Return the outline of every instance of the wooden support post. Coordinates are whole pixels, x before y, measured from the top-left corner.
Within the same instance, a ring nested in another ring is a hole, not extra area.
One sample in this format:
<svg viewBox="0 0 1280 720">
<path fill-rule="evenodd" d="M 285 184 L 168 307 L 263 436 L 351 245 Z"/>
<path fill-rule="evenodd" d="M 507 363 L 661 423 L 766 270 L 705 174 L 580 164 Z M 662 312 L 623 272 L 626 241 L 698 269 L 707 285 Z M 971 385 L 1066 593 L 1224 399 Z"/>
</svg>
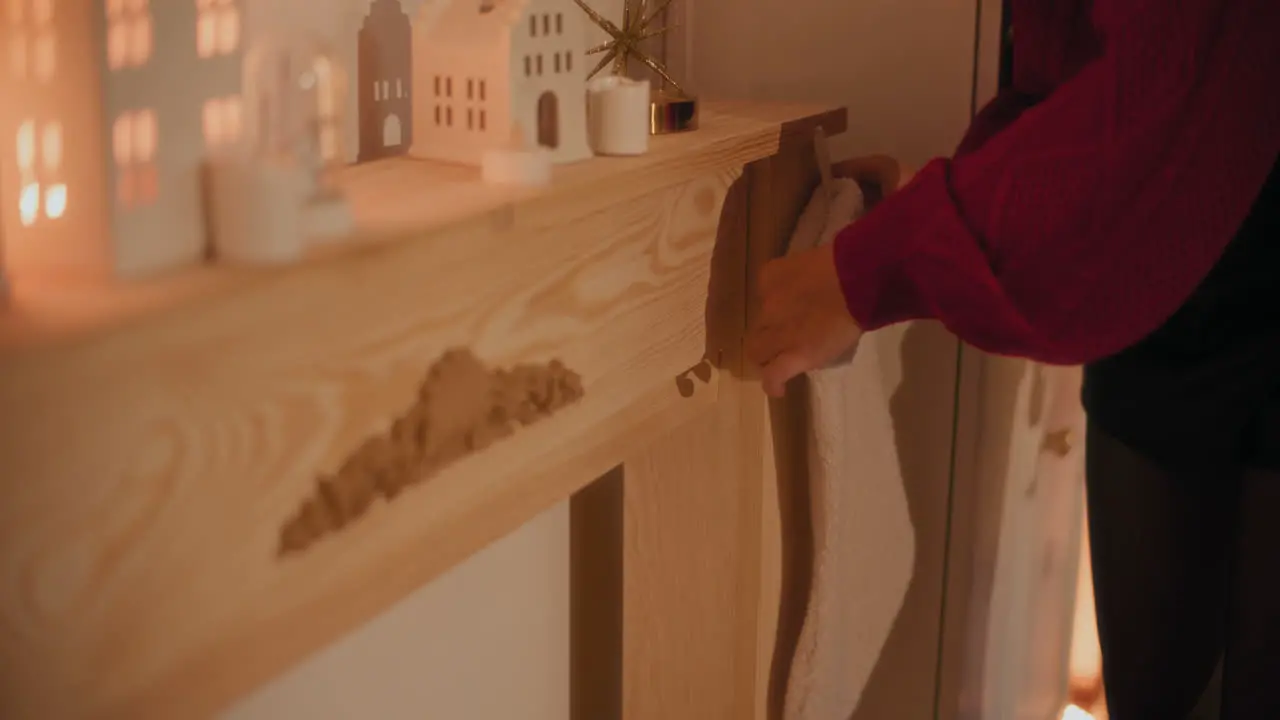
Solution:
<svg viewBox="0 0 1280 720">
<path fill-rule="evenodd" d="M 622 720 L 623 554 L 624 470 L 619 466 L 574 495 L 570 505 L 570 720 Z"/>
</svg>

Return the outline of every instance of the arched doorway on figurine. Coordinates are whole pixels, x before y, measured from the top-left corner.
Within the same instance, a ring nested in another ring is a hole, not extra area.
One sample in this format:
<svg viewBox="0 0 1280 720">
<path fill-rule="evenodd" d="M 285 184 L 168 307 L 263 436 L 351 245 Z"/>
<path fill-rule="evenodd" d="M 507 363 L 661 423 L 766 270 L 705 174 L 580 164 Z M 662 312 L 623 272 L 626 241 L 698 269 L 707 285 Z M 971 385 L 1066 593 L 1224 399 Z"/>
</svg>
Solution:
<svg viewBox="0 0 1280 720">
<path fill-rule="evenodd" d="M 552 149 L 558 148 L 560 143 L 560 129 L 559 104 L 557 96 L 551 91 L 546 91 L 539 97 L 537 111 L 537 139 L 538 145 Z"/>
</svg>

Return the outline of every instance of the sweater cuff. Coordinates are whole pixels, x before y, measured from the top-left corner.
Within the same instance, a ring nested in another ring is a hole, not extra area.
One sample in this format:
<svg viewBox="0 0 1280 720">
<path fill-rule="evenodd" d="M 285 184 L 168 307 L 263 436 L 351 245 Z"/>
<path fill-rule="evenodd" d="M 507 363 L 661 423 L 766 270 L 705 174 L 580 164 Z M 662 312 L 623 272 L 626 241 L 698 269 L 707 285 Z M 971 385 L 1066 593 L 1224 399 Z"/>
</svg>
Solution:
<svg viewBox="0 0 1280 720">
<path fill-rule="evenodd" d="M 986 351 L 1023 355 L 1044 344 L 1018 310 L 993 271 L 982 245 L 959 213 L 950 189 L 948 161 L 936 160 L 927 165 L 907 186 L 888 198 L 859 221 L 845 228 L 834 241 L 836 269 L 849 311 L 865 332 L 898 322 L 921 319 L 937 319 L 965 341 Z"/>
<path fill-rule="evenodd" d="M 955 212 L 945 185 L 944 161 L 933 161 L 920 170 L 910 183 L 889 196 L 859 220 L 843 229 L 833 241 L 836 268 L 848 310 L 862 329 L 867 332 L 908 320 L 936 319 L 934 309 L 925 297 L 917 283 L 916 264 L 928 261 L 922 256 L 923 244 L 946 239 L 925 237 L 943 214 Z"/>
</svg>

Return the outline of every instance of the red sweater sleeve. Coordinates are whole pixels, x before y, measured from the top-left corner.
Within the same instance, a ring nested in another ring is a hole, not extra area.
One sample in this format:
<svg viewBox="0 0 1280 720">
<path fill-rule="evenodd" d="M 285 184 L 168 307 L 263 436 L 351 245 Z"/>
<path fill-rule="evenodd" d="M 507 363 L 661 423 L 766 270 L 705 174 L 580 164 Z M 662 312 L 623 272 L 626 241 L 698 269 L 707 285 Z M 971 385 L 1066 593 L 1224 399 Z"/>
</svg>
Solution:
<svg viewBox="0 0 1280 720">
<path fill-rule="evenodd" d="M 866 330 L 909 319 L 938 318 L 964 340 L 987 351 L 1067 364 L 1091 361 L 1128 347 L 1156 328 L 1183 303 L 1216 262 L 1245 217 L 1280 150 L 1280 97 L 1275 84 L 1280 72 L 1280 3 L 1275 0 L 1148 0 L 1139 4 L 1098 1 L 1094 14 L 1107 44 L 1103 54 L 977 149 L 953 159 L 931 161 L 909 184 L 835 239 L 836 267 L 850 312 Z"/>
<path fill-rule="evenodd" d="M 967 132 L 955 151 L 955 157 L 959 158 L 980 148 L 989 140 L 1008 126 L 1037 101 L 1034 97 L 1020 93 L 1010 87 L 1003 90 L 975 116 Z"/>
</svg>

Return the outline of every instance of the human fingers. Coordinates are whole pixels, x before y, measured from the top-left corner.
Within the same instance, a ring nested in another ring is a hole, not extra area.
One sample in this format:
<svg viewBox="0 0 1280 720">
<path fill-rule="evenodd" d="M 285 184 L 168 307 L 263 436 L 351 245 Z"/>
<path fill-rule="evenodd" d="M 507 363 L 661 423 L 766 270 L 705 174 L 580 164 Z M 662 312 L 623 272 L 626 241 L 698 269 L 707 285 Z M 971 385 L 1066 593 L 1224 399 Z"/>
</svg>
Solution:
<svg viewBox="0 0 1280 720">
<path fill-rule="evenodd" d="M 773 359 L 784 349 L 786 342 L 781 326 L 760 324 L 748 333 L 745 344 L 745 349 L 748 360 L 757 365 L 763 365 Z"/>
<path fill-rule="evenodd" d="M 902 169 L 896 160 L 886 155 L 870 155 L 851 158 L 833 164 L 833 174 L 837 177 L 853 178 L 860 183 L 877 185 L 887 194 L 897 188 L 901 182 Z"/>
<path fill-rule="evenodd" d="M 777 283 L 778 274 L 785 264 L 785 257 L 771 259 L 762 264 L 757 272 L 757 288 L 762 295 L 767 295 L 769 290 Z"/>
<path fill-rule="evenodd" d="M 793 378 L 812 369 L 813 363 L 802 354 L 788 351 L 778 355 L 761 368 L 761 379 L 764 390 L 771 397 L 780 398 L 784 396 L 786 384 Z"/>
</svg>

